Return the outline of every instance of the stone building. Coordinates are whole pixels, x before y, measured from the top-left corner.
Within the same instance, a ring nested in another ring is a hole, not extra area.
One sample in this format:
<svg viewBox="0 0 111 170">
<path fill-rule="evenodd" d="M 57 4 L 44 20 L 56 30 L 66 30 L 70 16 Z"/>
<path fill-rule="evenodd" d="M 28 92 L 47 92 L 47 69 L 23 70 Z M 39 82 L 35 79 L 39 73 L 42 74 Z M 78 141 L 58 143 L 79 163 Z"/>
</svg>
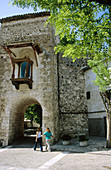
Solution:
<svg viewBox="0 0 111 170">
<path fill-rule="evenodd" d="M 48 126 L 54 134 L 53 142 L 56 142 L 62 134 L 70 134 L 72 137 L 77 136 L 82 133 L 88 133 L 88 114 L 86 98 L 86 93 L 88 86 L 85 84 L 87 75 L 80 69 L 85 66 L 85 61 L 77 60 L 73 63 L 71 60 L 64 58 L 59 54 L 55 55 L 54 51 L 54 47 L 58 42 L 58 38 L 54 36 L 54 28 L 49 25 L 44 27 L 44 25 L 49 16 L 49 12 L 42 12 L 40 13 L 28 14 L 24 15 L 14 16 L 6 18 L 1 19 L 0 46 L 0 139 L 3 143 L 3 145 L 7 145 L 13 142 L 14 139 L 23 135 L 24 129 L 24 114 L 26 109 L 32 104 L 37 104 L 41 108 L 42 120 L 42 128 L 43 132 Z M 26 62 L 25 77 L 21 77 L 22 69 L 22 63 Z M 28 72 L 30 68 L 30 73 Z"/>
</svg>

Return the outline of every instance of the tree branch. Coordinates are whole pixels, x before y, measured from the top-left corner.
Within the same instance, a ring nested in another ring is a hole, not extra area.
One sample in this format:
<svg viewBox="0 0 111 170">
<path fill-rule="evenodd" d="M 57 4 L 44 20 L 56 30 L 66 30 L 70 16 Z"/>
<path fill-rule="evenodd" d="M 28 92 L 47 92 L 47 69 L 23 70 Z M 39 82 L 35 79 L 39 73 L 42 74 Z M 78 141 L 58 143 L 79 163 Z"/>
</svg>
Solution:
<svg viewBox="0 0 111 170">
<path fill-rule="evenodd" d="M 102 99 L 104 105 L 107 113 L 109 113 L 109 112 L 108 108 L 104 99 L 104 96 L 106 98 L 105 94 L 102 92 L 100 92 L 100 95 Z"/>
</svg>

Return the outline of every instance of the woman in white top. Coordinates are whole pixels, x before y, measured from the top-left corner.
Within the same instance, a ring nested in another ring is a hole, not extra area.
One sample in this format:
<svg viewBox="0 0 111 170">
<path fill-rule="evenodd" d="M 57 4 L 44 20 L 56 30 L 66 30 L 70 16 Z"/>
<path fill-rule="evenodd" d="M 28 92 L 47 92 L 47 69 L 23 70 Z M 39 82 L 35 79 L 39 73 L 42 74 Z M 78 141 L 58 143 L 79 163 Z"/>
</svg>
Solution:
<svg viewBox="0 0 111 170">
<path fill-rule="evenodd" d="M 40 145 L 41 153 L 42 151 L 42 140 L 40 128 L 37 128 L 36 137 L 35 142 L 34 149 L 35 151 L 38 143 Z"/>
</svg>

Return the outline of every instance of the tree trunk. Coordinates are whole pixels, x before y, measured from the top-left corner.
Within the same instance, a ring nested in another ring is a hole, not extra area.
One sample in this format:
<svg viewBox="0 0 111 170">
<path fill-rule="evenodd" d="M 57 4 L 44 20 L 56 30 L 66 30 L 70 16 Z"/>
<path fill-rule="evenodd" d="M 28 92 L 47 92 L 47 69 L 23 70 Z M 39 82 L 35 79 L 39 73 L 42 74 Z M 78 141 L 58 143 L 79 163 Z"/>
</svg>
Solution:
<svg viewBox="0 0 111 170">
<path fill-rule="evenodd" d="M 33 127 L 33 116 L 31 116 L 31 127 Z"/>
<path fill-rule="evenodd" d="M 111 100 L 110 102 L 111 98 L 110 100 L 110 95 L 107 95 L 111 93 L 103 92 L 105 93 L 100 92 L 101 97 L 106 110 L 107 116 L 107 133 L 106 146 L 107 148 L 111 148 Z"/>
<path fill-rule="evenodd" d="M 107 112 L 107 135 L 106 146 L 107 148 L 111 148 L 111 113 L 108 114 Z"/>
</svg>

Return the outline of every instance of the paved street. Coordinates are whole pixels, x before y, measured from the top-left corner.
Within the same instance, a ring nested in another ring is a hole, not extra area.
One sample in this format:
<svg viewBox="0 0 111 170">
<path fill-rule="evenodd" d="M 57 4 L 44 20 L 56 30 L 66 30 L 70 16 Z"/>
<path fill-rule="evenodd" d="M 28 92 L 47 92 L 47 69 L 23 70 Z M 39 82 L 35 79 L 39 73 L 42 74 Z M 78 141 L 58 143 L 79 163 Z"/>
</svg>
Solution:
<svg viewBox="0 0 111 170">
<path fill-rule="evenodd" d="M 52 147 L 52 152 L 46 152 L 44 147 L 44 151 L 42 152 L 39 151 L 38 147 L 36 151 L 33 151 L 33 139 L 31 138 L 29 139 L 27 138 L 23 141 L 19 141 L 19 142 L 14 144 L 14 145 L 3 148 L 0 149 L 0 170 L 46 170 L 44 169 L 53 170 L 103 170 L 107 170 L 111 169 L 111 149 L 106 149 L 104 145 L 105 145 L 105 140 L 102 138 L 94 138 L 89 141 L 89 146 L 87 147 L 79 147 L 77 141 L 73 141 L 75 142 L 75 144 L 73 148 L 73 144 L 67 145 L 69 146 L 64 146 L 59 143 L 53 146 Z M 93 147 L 91 145 L 92 143 Z M 81 150 L 78 149 L 81 148 Z"/>
</svg>

